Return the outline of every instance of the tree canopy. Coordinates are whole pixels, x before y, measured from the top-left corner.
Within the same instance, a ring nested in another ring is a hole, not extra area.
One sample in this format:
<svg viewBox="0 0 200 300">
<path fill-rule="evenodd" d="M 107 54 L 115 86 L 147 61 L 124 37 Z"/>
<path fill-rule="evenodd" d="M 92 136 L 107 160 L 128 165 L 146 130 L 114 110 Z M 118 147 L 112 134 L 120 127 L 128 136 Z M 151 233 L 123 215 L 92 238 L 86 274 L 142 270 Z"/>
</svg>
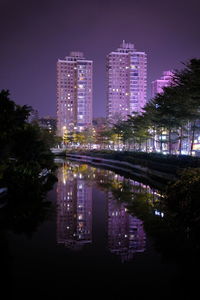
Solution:
<svg viewBox="0 0 200 300">
<path fill-rule="evenodd" d="M 25 105 L 21 106 L 16 104 L 13 100 L 10 99 L 9 90 L 2 90 L 0 93 L 0 179 L 2 179 L 7 171 L 13 169 L 13 171 L 17 165 L 19 170 L 21 165 L 21 169 L 28 170 L 32 169 L 37 166 L 38 173 L 41 169 L 46 167 L 51 164 L 50 162 L 51 158 L 50 145 L 50 135 L 45 129 L 41 128 L 36 124 L 32 124 L 28 122 L 28 118 L 32 110 L 32 107 Z M 24 168 L 25 164 L 27 166 Z"/>
</svg>

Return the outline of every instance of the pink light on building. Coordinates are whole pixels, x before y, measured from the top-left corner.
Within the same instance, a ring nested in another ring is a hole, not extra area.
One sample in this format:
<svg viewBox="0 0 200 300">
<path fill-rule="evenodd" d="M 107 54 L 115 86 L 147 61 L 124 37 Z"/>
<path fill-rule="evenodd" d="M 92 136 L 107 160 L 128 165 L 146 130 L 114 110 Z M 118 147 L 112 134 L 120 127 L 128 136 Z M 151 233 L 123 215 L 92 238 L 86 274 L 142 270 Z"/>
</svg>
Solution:
<svg viewBox="0 0 200 300">
<path fill-rule="evenodd" d="M 59 169 L 58 173 L 57 194 L 57 244 L 65 244 L 66 247 L 75 250 L 80 250 L 84 245 L 92 243 L 92 187 L 87 185 L 85 181 L 82 177 L 81 171 L 76 174 L 72 171 L 70 163 L 63 163 L 63 167 Z"/>
<path fill-rule="evenodd" d="M 152 81 L 152 86 L 151 84 L 152 90 L 151 95 L 153 99 L 159 92 L 159 94 L 163 93 L 163 88 L 166 87 L 167 87 L 173 84 L 173 72 L 171 71 L 164 71 L 163 74 L 163 76 L 159 79 Z"/>
<path fill-rule="evenodd" d="M 59 59 L 57 63 L 57 129 L 60 136 L 64 136 L 64 131 L 67 130 L 71 131 L 75 129 L 77 131 L 81 131 L 88 127 L 92 125 L 92 95 L 93 85 L 92 81 L 93 77 L 93 63 L 91 60 L 87 60 L 83 57 L 83 53 L 79 52 L 71 52 L 70 55 L 63 60 Z"/>
<path fill-rule="evenodd" d="M 146 234 L 143 225 L 143 221 L 134 216 L 129 215 L 123 203 L 120 204 L 113 196 L 111 192 L 108 192 L 108 241 L 108 245 L 110 252 L 119 256 L 120 256 L 122 262 L 128 261 L 133 259 L 135 253 L 144 252 L 146 247 Z"/>
<path fill-rule="evenodd" d="M 147 68 L 147 56 L 145 52 L 137 52 L 133 44 L 123 42 L 117 50 L 110 53 L 107 57 L 107 62 L 106 66 L 107 70 L 107 119 L 110 121 L 115 122 L 118 120 L 126 120 L 128 115 L 133 115 L 141 112 L 146 103 L 146 90 Z"/>
</svg>

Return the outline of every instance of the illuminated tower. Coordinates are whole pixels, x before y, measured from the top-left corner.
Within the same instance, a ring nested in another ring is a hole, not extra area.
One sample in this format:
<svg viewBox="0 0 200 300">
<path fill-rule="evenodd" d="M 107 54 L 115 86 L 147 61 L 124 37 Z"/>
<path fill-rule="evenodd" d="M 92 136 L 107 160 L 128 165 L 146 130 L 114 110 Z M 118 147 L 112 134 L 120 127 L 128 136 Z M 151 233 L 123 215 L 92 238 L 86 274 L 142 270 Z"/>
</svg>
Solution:
<svg viewBox="0 0 200 300">
<path fill-rule="evenodd" d="M 133 44 L 123 42 L 117 50 L 110 53 L 107 57 L 107 62 L 106 66 L 107 72 L 107 119 L 112 122 L 116 122 L 118 120 L 126 120 L 127 115 L 133 115 L 142 112 L 142 109 L 146 103 L 146 90 L 147 68 L 147 56 L 145 52 L 137 52 Z"/>
<path fill-rule="evenodd" d="M 171 71 L 164 71 L 163 74 L 163 76 L 159 79 L 152 81 L 151 88 L 151 95 L 153 99 L 156 95 L 156 94 L 161 93 L 163 92 L 163 88 L 171 85 L 173 81 L 173 72 Z"/>
<path fill-rule="evenodd" d="M 92 85 L 93 67 L 93 63 L 91 60 L 87 60 L 83 57 L 83 53 L 79 52 L 71 52 L 70 55 L 63 60 L 58 59 L 57 66 L 57 128 L 59 136 L 63 136 L 66 130 L 73 131 L 71 130 L 81 131 L 83 130 L 92 124 Z"/>
</svg>

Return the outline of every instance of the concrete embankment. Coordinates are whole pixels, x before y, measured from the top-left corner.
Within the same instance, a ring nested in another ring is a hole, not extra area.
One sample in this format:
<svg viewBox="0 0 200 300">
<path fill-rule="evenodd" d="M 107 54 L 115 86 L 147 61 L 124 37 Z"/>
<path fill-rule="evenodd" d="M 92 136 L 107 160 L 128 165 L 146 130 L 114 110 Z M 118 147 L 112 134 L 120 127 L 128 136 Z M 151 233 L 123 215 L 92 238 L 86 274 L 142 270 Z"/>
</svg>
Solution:
<svg viewBox="0 0 200 300">
<path fill-rule="evenodd" d="M 151 183 L 155 185 L 160 185 L 165 184 L 165 185 L 169 182 L 174 182 L 177 178 L 177 176 L 172 173 L 166 172 L 167 173 L 163 172 L 157 170 L 142 166 L 138 164 L 134 164 L 124 161 L 120 161 L 112 159 L 109 159 L 98 157 L 82 155 L 69 153 L 66 153 L 66 158 L 84 163 L 88 163 L 97 166 L 101 167 L 110 168 L 117 171 L 117 170 L 140 178 L 146 180 Z"/>
</svg>

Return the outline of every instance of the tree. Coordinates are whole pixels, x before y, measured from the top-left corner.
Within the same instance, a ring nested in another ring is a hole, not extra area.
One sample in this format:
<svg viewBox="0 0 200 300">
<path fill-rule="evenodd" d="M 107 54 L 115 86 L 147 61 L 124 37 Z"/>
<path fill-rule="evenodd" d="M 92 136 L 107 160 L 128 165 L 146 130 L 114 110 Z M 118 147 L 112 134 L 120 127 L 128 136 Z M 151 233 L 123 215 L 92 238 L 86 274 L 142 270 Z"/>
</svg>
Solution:
<svg viewBox="0 0 200 300">
<path fill-rule="evenodd" d="M 132 117 L 133 123 L 133 130 L 136 141 L 139 147 L 138 150 L 141 151 L 142 147 L 143 144 L 145 146 L 143 146 L 147 152 L 148 148 L 148 140 L 151 136 L 151 134 L 149 130 L 149 122 L 148 118 L 147 118 L 143 115 L 138 115 L 134 117 Z"/>
<path fill-rule="evenodd" d="M 175 77 L 174 79 L 176 83 L 181 89 L 185 91 L 185 95 L 184 100 L 188 102 L 188 108 L 187 117 L 189 121 L 191 124 L 192 133 L 191 137 L 191 141 L 190 154 L 192 154 L 194 143 L 195 135 L 195 131 L 197 127 L 197 120 L 200 119 L 200 59 L 191 59 L 190 61 L 183 65 L 186 67 L 182 70 L 175 73 Z"/>
<path fill-rule="evenodd" d="M 50 134 L 36 124 L 31 124 L 27 122 L 27 120 L 32 108 L 27 106 L 20 106 L 15 104 L 14 101 L 10 100 L 8 91 L 2 90 L 0 93 L 0 146 L 1 144 L 0 153 L 0 176 L 2 180 L 7 172 L 11 175 L 14 171 L 22 174 L 38 176 L 43 168 L 51 168 L 53 165 L 53 156 L 50 150 L 50 146 L 52 145 L 52 139 L 50 139 Z"/>
<path fill-rule="evenodd" d="M 89 147 L 90 149 L 91 147 L 91 146 L 95 141 L 95 133 L 93 128 L 91 127 L 87 128 L 82 132 L 82 136 L 83 134 L 85 145 L 86 143 Z"/>
<path fill-rule="evenodd" d="M 172 153 L 172 145 L 174 141 L 172 137 L 174 132 L 178 135 L 179 143 L 179 153 L 181 153 L 182 141 L 184 138 L 184 130 L 189 126 L 191 130 L 191 134 L 189 135 L 191 142 L 190 154 L 192 154 L 195 136 L 195 132 L 197 128 L 197 122 L 200 117 L 200 60 L 196 59 L 192 59 L 186 64 L 184 69 L 180 71 L 176 71 L 174 74 L 174 85 L 169 87 L 164 88 L 164 92 L 161 94 L 157 94 L 155 98 L 150 101 L 145 107 L 143 116 L 146 115 L 149 119 L 151 124 L 161 138 L 160 141 L 161 148 L 160 149 L 162 152 L 163 136 L 163 132 L 166 131 L 168 135 L 168 147 L 169 153 Z"/>
<path fill-rule="evenodd" d="M 11 155 L 13 146 L 15 142 L 15 136 L 18 131 L 23 129 L 25 125 L 26 120 L 27 120 L 32 108 L 26 105 L 22 106 L 16 105 L 9 97 L 9 91 L 7 90 L 2 90 L 0 93 L 0 146 L 1 144 L 0 151 L 0 163 Z"/>
<path fill-rule="evenodd" d="M 128 121 L 120 121 L 114 125 L 113 130 L 117 135 L 120 142 L 121 141 L 122 141 L 124 145 L 128 144 L 128 150 L 130 147 L 132 135 L 132 128 L 129 123 Z"/>
</svg>

